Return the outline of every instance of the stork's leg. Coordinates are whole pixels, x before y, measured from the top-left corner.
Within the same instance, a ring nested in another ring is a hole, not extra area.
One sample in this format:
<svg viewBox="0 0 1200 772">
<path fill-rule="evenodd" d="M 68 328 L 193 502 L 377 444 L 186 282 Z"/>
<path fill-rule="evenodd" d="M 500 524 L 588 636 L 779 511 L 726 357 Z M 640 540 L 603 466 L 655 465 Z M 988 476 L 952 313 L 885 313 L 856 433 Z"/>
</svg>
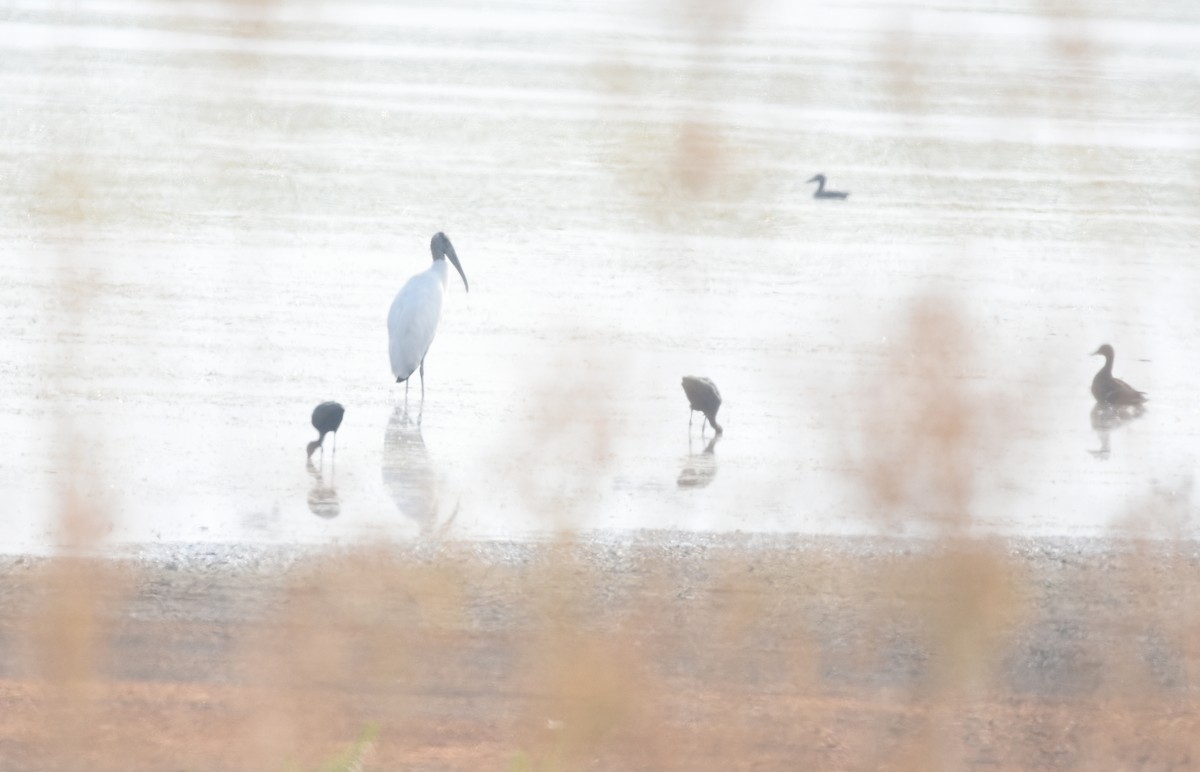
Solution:
<svg viewBox="0 0 1200 772">
<path fill-rule="evenodd" d="M 332 453 L 335 457 L 336 453 L 336 442 L 337 434 L 335 431 L 333 434 L 333 446 Z"/>
<path fill-rule="evenodd" d="M 707 417 L 706 417 L 702 419 L 701 434 L 702 438 L 703 438 L 705 434 L 705 430 L 707 419 Z"/>
<path fill-rule="evenodd" d="M 420 373 L 421 387 L 421 395 L 422 405 L 423 407 L 424 393 L 424 360 L 422 359 L 419 369 Z"/>
<path fill-rule="evenodd" d="M 689 412 L 689 436 L 692 429 L 694 416 L 695 411 L 690 409 Z"/>
</svg>

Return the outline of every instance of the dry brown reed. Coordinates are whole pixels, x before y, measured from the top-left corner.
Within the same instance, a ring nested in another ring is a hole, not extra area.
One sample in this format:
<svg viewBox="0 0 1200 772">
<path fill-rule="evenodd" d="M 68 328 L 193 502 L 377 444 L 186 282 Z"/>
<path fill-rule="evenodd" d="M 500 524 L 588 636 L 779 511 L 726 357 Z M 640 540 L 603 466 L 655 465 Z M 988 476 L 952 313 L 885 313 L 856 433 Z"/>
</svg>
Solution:
<svg viewBox="0 0 1200 772">
<path fill-rule="evenodd" d="M 754 544 L 727 538 L 690 546 L 670 539 L 635 543 L 576 543 L 353 550 L 263 572 L 58 559 L 5 567 L 14 598 L 0 622 L 6 638 L 24 640 L 19 668 L 0 683 L 0 701 L 13 719 L 0 734 L 4 758 L 45 761 L 43 768 L 317 769 L 375 726 L 364 768 L 677 769 L 804 765 L 820 768 L 1093 768 L 1109 759 L 1177 760 L 1195 752 L 1196 615 L 1185 600 L 1200 571 L 1193 557 L 1171 548 L 1141 553 L 1110 545 L 1087 550 L 948 540 L 922 548 L 911 543 L 834 539 Z"/>
<path fill-rule="evenodd" d="M 919 522 L 937 537 L 928 541 L 664 536 L 611 542 L 575 540 L 569 534 L 576 497 L 533 473 L 577 452 L 576 463 L 602 468 L 621 431 L 603 420 L 581 428 L 575 404 L 595 387 L 581 380 L 560 403 L 546 389 L 543 421 L 514 455 L 529 506 L 566 534 L 551 544 L 371 546 L 256 570 L 181 561 L 177 564 L 86 558 L 106 531 L 107 512 L 71 486 L 62 501 L 63 553 L 45 560 L 5 562 L 0 642 L 9 656 L 0 684 L 0 769 L 490 769 L 527 770 L 632 769 L 1183 769 L 1200 759 L 1195 677 L 1200 661 L 1200 619 L 1194 601 L 1200 566 L 1191 542 L 1119 540 L 1091 545 L 1021 544 L 969 536 L 983 459 L 996 458 L 1012 437 L 1004 402 L 969 379 L 974 345 L 961 311 L 942 298 L 918 297 L 891 348 L 885 382 L 863 384 L 851 449 L 863 491 L 886 526 Z M 734 151 L 718 126 L 699 116 L 629 150 L 635 196 L 668 218 L 702 201 L 743 199 L 750 188 L 732 176 Z M 90 223 L 89 195 L 55 196 L 45 210 L 55 222 Z M 728 2 L 712 13 L 683 8 L 684 18 L 701 20 L 696 39 L 710 42 L 738 7 Z M 919 94 L 917 73 L 900 70 L 895 90 Z M 69 175 L 52 173 L 46 186 L 89 188 Z M 87 468 L 79 457 L 63 454 L 65 475 Z M 69 424 L 59 435 L 64 448 L 82 442 Z M 1134 529 L 1147 521 L 1140 505 L 1129 520 Z"/>
<path fill-rule="evenodd" d="M 971 507 L 981 480 L 981 470 L 999 461 L 1019 427 L 1012 422 L 1020 415 L 1009 408 L 1007 396 L 975 379 L 974 342 L 963 312 L 947 298 L 933 295 L 915 298 L 898 325 L 900 334 L 884 336 L 881 346 L 887 365 L 874 380 L 860 384 L 858 403 L 870 408 L 848 414 L 851 462 L 863 477 L 862 492 L 870 497 L 872 514 L 892 526 L 920 523 L 948 535 L 959 533 L 971 523 Z"/>
</svg>

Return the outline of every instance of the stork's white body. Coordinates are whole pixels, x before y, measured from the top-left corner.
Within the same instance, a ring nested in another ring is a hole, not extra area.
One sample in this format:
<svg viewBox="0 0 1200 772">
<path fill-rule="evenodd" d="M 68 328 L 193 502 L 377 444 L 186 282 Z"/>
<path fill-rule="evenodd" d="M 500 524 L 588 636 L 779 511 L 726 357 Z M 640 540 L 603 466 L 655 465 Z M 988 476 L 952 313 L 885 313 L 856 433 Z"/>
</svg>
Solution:
<svg viewBox="0 0 1200 772">
<path fill-rule="evenodd" d="M 409 279 L 393 300 L 388 316 L 389 350 L 392 372 L 397 380 L 407 380 L 421 365 L 435 336 L 441 313 L 448 276 L 447 260 L 435 260 L 429 268 Z"/>
</svg>

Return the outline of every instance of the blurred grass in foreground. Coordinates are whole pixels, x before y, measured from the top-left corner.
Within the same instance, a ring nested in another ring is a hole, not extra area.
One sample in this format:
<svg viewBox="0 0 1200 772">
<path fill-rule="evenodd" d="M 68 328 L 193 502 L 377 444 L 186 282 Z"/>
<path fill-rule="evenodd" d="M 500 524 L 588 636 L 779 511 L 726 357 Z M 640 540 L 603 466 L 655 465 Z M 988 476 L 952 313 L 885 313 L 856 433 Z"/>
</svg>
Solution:
<svg viewBox="0 0 1200 772">
<path fill-rule="evenodd" d="M 1191 601 L 1200 571 L 1193 547 L 1167 543 L 942 540 L 698 538 L 665 534 L 639 541 L 379 548 L 232 568 L 216 563 L 9 559 L 6 564 L 0 635 L 7 657 L 0 689 L 0 769 L 311 769 L 353 755 L 362 769 L 611 769 L 838 768 L 889 769 L 1168 768 L 1200 753 L 1195 678 L 1200 617 Z"/>
<path fill-rule="evenodd" d="M 104 450 L 66 417 L 55 428 L 64 479 L 60 517 L 66 550 L 54 559 L 11 559 L 3 565 L 0 612 L 0 769 L 319 769 L 432 769 L 527 770 L 1183 768 L 1200 758 L 1196 673 L 1200 660 L 1200 561 L 1192 541 L 1024 542 L 967 537 L 978 468 L 1018 430 L 1000 395 L 978 393 L 958 376 L 974 352 L 952 302 L 917 297 L 887 382 L 867 385 L 848 419 L 847 453 L 859 464 L 863 494 L 879 504 L 882 525 L 918 520 L 934 531 L 932 541 L 719 537 L 667 534 L 616 542 L 574 541 L 537 545 L 379 545 L 250 569 L 200 562 L 150 563 L 83 557 L 102 538 L 107 512 L 87 490 L 88 454 Z M 624 183 L 654 220 L 684 229 L 707 219 L 747 228 L 741 206 L 763 183 L 739 170 L 741 154 L 699 102 L 694 115 L 623 147 Z M 96 171 L 72 149 L 37 187 L 53 205 L 31 207 L 37 227 L 86 237 L 114 216 Z M 566 419 L 568 407 L 547 397 L 546 422 L 530 437 L 526 467 L 552 467 L 555 453 L 601 453 L 610 437 L 586 447 Z M 62 262 L 63 331 L 83 326 L 91 278 L 76 271 L 67 255 Z M 529 505 L 566 529 L 573 520 L 560 483 L 529 475 Z M 908 66 L 910 43 L 902 37 L 886 58 L 900 102 L 921 102 L 920 67 Z M 730 4 L 707 14 L 689 4 L 680 14 L 701 19 L 696 46 L 722 40 L 721 26 L 738 22 Z M 72 337 L 46 356 L 48 372 L 65 372 L 80 353 Z M 81 133 L 53 137 L 66 148 L 87 147 Z"/>
</svg>

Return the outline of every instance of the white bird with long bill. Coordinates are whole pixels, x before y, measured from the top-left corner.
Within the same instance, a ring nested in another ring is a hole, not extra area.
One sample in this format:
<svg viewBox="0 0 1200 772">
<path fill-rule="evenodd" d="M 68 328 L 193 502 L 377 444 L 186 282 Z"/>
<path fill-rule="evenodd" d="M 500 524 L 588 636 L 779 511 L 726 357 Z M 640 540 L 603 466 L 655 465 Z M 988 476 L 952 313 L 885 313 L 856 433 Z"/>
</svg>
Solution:
<svg viewBox="0 0 1200 772">
<path fill-rule="evenodd" d="M 465 289 L 469 292 L 469 285 L 453 246 L 445 233 L 437 232 L 431 240 L 432 264 L 430 268 L 413 276 L 396 295 L 388 314 L 389 352 L 392 370 L 397 382 L 405 382 L 407 397 L 408 380 L 415 370 L 420 372 L 423 401 L 424 393 L 423 374 L 425 357 L 434 338 L 441 315 L 444 294 L 448 278 L 447 257 L 463 279 Z"/>
</svg>

